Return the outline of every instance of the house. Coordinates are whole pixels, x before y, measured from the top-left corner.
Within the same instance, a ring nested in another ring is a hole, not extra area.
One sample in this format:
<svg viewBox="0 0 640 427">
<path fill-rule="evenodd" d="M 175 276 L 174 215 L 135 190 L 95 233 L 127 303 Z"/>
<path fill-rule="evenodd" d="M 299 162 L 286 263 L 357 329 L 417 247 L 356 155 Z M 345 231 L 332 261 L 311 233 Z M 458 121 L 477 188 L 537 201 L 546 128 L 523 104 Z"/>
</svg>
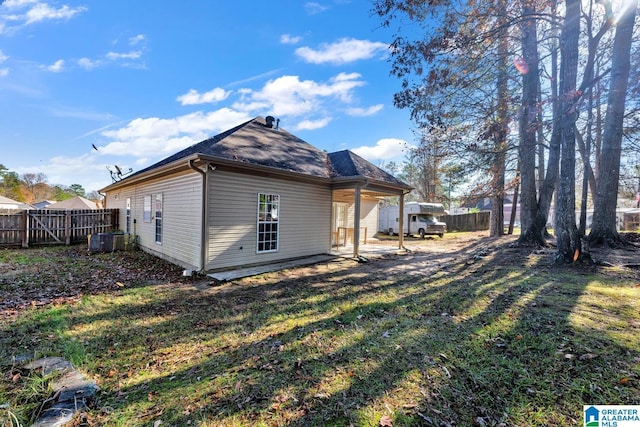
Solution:
<svg viewBox="0 0 640 427">
<path fill-rule="evenodd" d="M 103 208 L 95 202 L 80 196 L 76 196 L 65 200 L 47 205 L 44 209 L 51 210 L 84 210 L 89 209 L 94 210 Z"/>
<path fill-rule="evenodd" d="M 189 269 L 203 272 L 230 269 L 328 253 L 333 245 L 347 235 L 357 257 L 363 233 L 374 234 L 377 226 L 377 203 L 382 196 L 404 196 L 412 188 L 348 150 L 325 153 L 274 124 L 273 116 L 255 118 L 207 140 L 200 142 L 102 189 L 107 208 L 120 208 L 120 229 L 135 236 L 137 244 L 144 250 Z"/>
<path fill-rule="evenodd" d="M 29 210 L 34 208 L 31 205 L 14 200 L 4 196 L 0 196 L 0 210 Z"/>
</svg>

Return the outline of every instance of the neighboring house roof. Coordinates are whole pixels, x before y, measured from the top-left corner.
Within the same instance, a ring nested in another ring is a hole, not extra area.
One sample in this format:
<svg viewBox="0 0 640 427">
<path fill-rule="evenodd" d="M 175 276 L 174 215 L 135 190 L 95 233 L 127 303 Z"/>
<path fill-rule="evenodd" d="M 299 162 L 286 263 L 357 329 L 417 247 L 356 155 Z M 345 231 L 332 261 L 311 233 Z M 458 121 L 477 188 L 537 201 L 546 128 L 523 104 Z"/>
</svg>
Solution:
<svg viewBox="0 0 640 427">
<path fill-rule="evenodd" d="M 56 203 L 56 201 L 48 200 L 44 200 L 31 204 L 37 209 L 42 209 L 54 203 Z"/>
<path fill-rule="evenodd" d="M 80 196 L 75 197 L 51 204 L 45 207 L 47 208 L 45 209 L 54 210 L 58 209 L 62 210 L 85 209 L 99 209 L 95 202 L 89 200 L 85 198 Z"/>
<path fill-rule="evenodd" d="M 410 189 L 411 187 L 362 158 L 347 150 L 332 153 L 328 153 L 317 148 L 279 127 L 269 127 L 263 118 L 257 117 L 251 120 L 206 140 L 193 145 L 127 177 L 107 187 L 103 191 L 120 185 L 119 182 L 132 181 L 163 167 L 168 166 L 182 160 L 199 158 L 215 163 L 216 159 L 223 161 L 228 165 L 233 164 L 282 171 L 330 181 L 336 179 L 368 179 L 396 187 Z"/>
<path fill-rule="evenodd" d="M 0 195 L 0 208 L 5 209 L 34 209 L 31 205 L 11 199 L 7 197 L 3 196 Z"/>
</svg>

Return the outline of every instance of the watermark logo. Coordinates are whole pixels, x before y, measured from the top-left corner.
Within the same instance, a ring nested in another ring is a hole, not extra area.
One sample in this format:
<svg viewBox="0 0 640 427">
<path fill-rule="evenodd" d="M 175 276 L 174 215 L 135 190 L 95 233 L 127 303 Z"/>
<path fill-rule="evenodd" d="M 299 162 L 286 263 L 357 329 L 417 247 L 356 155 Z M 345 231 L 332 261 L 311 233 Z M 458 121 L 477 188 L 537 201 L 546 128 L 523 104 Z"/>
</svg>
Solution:
<svg viewBox="0 0 640 427">
<path fill-rule="evenodd" d="M 600 427 L 599 421 L 599 417 L 600 411 L 594 406 L 588 406 L 590 407 L 585 407 L 584 412 L 584 427 Z"/>
<path fill-rule="evenodd" d="M 583 427 L 625 427 L 640 426 L 640 405 L 583 405 L 584 422 Z"/>
</svg>

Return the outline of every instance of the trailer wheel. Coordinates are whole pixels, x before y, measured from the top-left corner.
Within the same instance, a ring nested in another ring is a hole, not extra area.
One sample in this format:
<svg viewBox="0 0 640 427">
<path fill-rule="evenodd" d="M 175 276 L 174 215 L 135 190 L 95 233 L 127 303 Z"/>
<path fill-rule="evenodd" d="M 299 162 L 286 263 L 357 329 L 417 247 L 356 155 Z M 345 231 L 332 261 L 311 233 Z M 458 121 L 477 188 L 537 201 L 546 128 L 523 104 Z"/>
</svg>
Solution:
<svg viewBox="0 0 640 427">
<path fill-rule="evenodd" d="M 393 228 L 389 228 L 387 231 L 387 233 L 389 236 L 393 236 L 394 235 Z"/>
<path fill-rule="evenodd" d="M 419 230 L 419 235 L 421 239 L 425 239 L 425 230 L 421 228 Z"/>
<path fill-rule="evenodd" d="M 439 235 L 440 238 L 443 238 L 443 235 L 445 234 L 441 233 Z"/>
</svg>

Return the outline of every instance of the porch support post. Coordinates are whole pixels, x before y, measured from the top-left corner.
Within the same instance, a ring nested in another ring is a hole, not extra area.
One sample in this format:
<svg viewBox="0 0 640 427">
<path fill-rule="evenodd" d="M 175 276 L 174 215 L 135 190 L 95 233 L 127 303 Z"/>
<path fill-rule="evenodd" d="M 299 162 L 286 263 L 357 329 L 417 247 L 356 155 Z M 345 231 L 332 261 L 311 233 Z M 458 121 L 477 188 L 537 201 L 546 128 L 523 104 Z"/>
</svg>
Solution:
<svg viewBox="0 0 640 427">
<path fill-rule="evenodd" d="M 361 184 L 357 183 L 355 188 L 354 203 L 354 217 L 353 246 L 354 250 L 353 254 L 354 258 L 359 256 L 360 219 L 361 201 Z"/>
<path fill-rule="evenodd" d="M 404 227 L 404 192 L 400 192 L 399 203 L 399 228 L 398 235 L 399 249 L 403 249 L 404 245 L 404 231 L 403 233 Z"/>
</svg>

